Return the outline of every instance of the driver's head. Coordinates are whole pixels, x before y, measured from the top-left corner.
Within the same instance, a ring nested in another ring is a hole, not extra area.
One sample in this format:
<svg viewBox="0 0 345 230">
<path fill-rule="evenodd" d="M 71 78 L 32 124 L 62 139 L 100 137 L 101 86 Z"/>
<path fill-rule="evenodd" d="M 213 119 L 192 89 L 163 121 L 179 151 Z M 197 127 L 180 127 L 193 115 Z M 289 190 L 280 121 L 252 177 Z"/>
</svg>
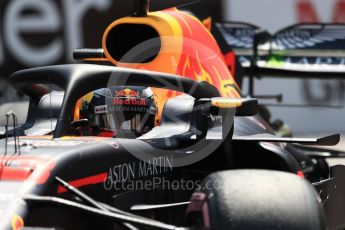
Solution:
<svg viewBox="0 0 345 230">
<path fill-rule="evenodd" d="M 81 119 L 88 119 L 90 124 L 90 135 L 99 136 L 135 137 L 139 136 L 149 131 L 154 127 L 157 110 L 156 104 L 154 100 L 153 94 L 151 89 L 146 87 L 126 86 L 118 86 L 116 87 L 99 89 L 83 97 L 80 103 L 80 109 L 79 113 Z"/>
</svg>

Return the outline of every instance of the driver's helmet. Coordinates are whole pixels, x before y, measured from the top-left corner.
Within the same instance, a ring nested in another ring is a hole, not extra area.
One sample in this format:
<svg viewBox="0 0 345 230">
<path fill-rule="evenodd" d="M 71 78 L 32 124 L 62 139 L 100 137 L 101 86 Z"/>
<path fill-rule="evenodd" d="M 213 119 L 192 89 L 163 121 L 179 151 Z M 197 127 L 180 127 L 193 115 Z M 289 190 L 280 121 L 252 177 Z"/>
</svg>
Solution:
<svg viewBox="0 0 345 230">
<path fill-rule="evenodd" d="M 110 88 L 103 88 L 90 93 L 82 98 L 80 102 L 80 108 L 79 115 L 80 119 L 88 119 L 90 125 L 88 129 L 88 135 L 111 137 L 126 137 L 131 138 L 140 136 L 151 130 L 155 125 L 157 112 L 157 108 L 151 88 L 146 87 L 128 86 L 117 86 Z"/>
</svg>

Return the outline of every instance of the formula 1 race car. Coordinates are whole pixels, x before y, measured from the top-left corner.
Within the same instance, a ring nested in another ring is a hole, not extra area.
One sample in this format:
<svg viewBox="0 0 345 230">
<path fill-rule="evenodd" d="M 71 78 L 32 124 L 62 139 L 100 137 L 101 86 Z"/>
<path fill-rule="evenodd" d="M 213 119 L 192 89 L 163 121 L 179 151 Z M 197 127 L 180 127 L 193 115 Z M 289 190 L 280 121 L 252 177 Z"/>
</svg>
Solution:
<svg viewBox="0 0 345 230">
<path fill-rule="evenodd" d="M 345 225 L 340 221 L 343 210 L 324 210 L 318 196 L 327 197 L 333 204 L 342 199 L 343 186 L 340 182 L 344 169 L 339 166 L 332 169 L 330 179 L 328 166 L 322 165 L 324 161 L 289 143 L 309 145 L 336 145 L 339 141 L 339 135 L 317 138 L 292 138 L 275 136 L 273 130 L 257 113 L 259 103 L 253 98 L 242 98 L 239 88 L 231 75 L 216 41 L 203 24 L 188 13 L 173 9 L 148 13 L 148 1 L 136 1 L 133 16 L 122 18 L 112 23 L 104 33 L 102 49 L 80 49 L 74 52 L 76 59 L 95 62 L 111 63 L 117 66 L 78 64 L 42 67 L 15 72 L 9 79 L 13 87 L 31 97 L 28 116 L 24 125 L 17 127 L 14 113 L 10 111 L 6 115 L 7 123 L 0 144 L 3 148 L 0 177 L 0 207 L 1 227 L 5 229 L 35 228 L 78 229 L 112 228 L 119 229 L 229 229 L 261 229 L 323 229 L 330 226 L 337 228 Z M 320 192 L 319 196 L 309 182 L 317 182 L 315 186 Z M 13 120 L 14 128 L 9 130 L 9 120 Z"/>
</svg>

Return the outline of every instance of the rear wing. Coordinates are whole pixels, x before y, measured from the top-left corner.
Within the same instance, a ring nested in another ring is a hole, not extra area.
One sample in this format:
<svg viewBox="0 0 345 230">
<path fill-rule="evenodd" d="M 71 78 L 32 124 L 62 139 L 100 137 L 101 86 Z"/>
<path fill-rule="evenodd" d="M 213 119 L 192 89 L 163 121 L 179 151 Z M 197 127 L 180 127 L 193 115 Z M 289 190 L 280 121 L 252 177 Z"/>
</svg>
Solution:
<svg viewBox="0 0 345 230">
<path fill-rule="evenodd" d="M 272 76 L 296 77 L 323 78 L 345 78 L 345 24 L 297 24 L 281 30 L 271 35 L 269 39 L 258 46 L 258 53 L 256 65 L 254 68 L 255 75 Z M 233 48 L 238 57 L 240 62 L 248 74 L 250 69 L 255 47 L 253 47 L 255 33 L 260 28 L 251 24 L 236 22 L 223 22 L 215 24 L 223 35 L 228 44 Z"/>
</svg>

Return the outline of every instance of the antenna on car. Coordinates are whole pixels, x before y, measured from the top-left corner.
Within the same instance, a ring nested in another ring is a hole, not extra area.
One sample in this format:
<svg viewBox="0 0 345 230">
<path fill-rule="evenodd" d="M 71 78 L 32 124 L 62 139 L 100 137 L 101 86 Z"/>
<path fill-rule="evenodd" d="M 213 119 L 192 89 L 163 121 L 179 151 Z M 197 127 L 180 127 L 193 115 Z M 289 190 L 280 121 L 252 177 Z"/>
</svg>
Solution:
<svg viewBox="0 0 345 230">
<path fill-rule="evenodd" d="M 6 120 L 5 133 L 5 149 L 4 158 L 7 154 L 8 136 L 8 130 L 9 120 L 9 116 L 7 112 L 6 116 Z"/>
<path fill-rule="evenodd" d="M 17 153 L 17 142 L 16 127 L 16 116 L 14 112 L 13 111 L 9 111 L 6 115 L 7 125 L 7 130 L 8 128 L 9 117 L 12 116 L 13 124 L 13 134 L 15 146 L 15 153 Z"/>
<path fill-rule="evenodd" d="M 132 16 L 135 17 L 146 17 L 148 12 L 149 12 L 149 8 L 150 0 L 134 0 L 134 8 Z"/>
<path fill-rule="evenodd" d="M 13 124 L 13 135 L 14 139 L 15 151 L 13 155 L 15 155 L 18 153 L 20 156 L 20 144 L 19 135 L 18 137 L 16 131 L 17 121 L 17 117 L 15 113 L 11 110 L 12 111 L 7 112 L 6 117 L 6 139 L 5 148 L 5 152 L 4 156 L 8 155 L 7 154 L 8 144 L 8 131 L 9 121 L 9 117 L 12 116 Z M 8 159 L 5 163 L 5 167 L 7 165 Z"/>
<path fill-rule="evenodd" d="M 49 96 L 50 94 L 49 100 L 50 106 L 49 104 L 50 115 L 50 119 L 51 133 L 53 130 L 53 121 L 52 106 L 52 95 L 51 80 L 51 74 L 49 74 L 49 86 L 50 92 Z"/>
</svg>

